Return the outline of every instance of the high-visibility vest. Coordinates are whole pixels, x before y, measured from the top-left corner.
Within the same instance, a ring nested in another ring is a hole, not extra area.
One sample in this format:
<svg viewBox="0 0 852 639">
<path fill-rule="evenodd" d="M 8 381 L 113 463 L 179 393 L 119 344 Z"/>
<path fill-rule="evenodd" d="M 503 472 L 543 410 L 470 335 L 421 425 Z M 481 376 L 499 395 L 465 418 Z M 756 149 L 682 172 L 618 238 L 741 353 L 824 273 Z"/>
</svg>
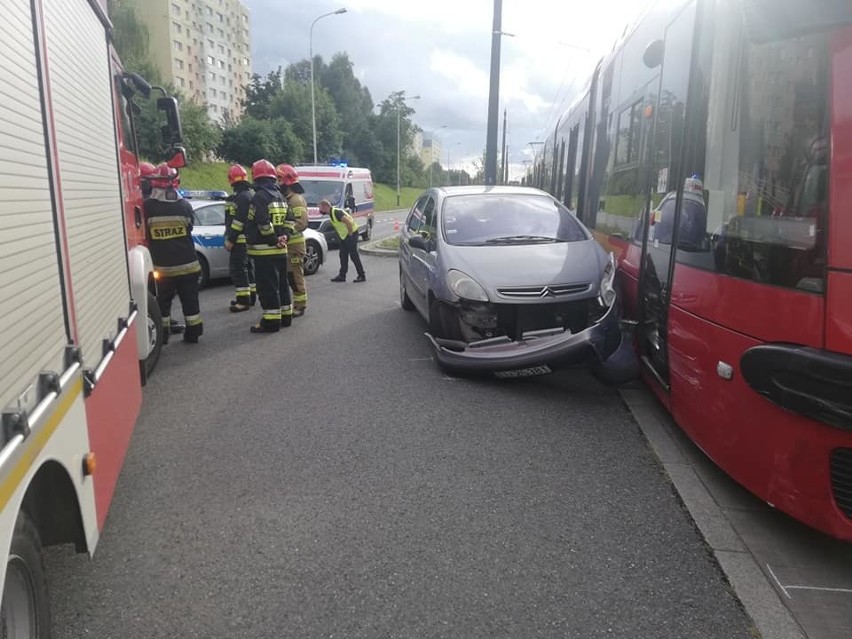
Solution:
<svg viewBox="0 0 852 639">
<path fill-rule="evenodd" d="M 349 236 L 350 232 L 344 220 L 348 219 L 357 233 L 357 225 L 351 215 L 343 210 L 332 206 L 329 217 L 331 224 L 341 239 L 345 239 Z M 343 213 L 340 217 L 340 221 L 336 221 L 335 212 Z"/>
</svg>

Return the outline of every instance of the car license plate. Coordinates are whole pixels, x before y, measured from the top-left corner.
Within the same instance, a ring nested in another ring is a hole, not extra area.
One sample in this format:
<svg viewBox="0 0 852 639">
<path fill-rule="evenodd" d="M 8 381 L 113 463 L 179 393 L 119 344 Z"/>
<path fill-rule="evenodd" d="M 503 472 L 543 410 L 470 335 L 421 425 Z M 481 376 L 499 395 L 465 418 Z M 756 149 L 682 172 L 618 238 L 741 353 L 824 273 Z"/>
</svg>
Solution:
<svg viewBox="0 0 852 639">
<path fill-rule="evenodd" d="M 536 376 L 551 373 L 552 371 L 550 367 L 546 365 L 539 366 L 515 370 L 494 372 L 494 375 L 499 378 L 516 378 Z"/>
</svg>

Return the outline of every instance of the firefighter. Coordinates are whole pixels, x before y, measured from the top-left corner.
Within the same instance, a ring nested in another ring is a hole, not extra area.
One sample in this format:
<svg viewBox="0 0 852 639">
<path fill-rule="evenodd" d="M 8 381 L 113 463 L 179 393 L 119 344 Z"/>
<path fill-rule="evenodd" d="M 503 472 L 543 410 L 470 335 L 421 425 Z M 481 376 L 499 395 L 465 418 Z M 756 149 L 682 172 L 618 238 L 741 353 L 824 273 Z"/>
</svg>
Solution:
<svg viewBox="0 0 852 639">
<path fill-rule="evenodd" d="M 235 217 L 227 231 L 225 246 L 231 251 L 240 233 L 245 233 L 248 256 L 254 261 L 257 287 L 257 296 L 262 308 L 261 321 L 250 329 L 252 333 L 277 333 L 282 326 L 290 326 L 292 319 L 292 308 L 290 304 L 290 292 L 287 280 L 287 234 L 284 226 L 286 218 L 286 205 L 277 186 L 275 167 L 268 160 L 262 159 L 255 162 L 251 167 L 254 191 L 249 210 L 237 210 Z"/>
<path fill-rule="evenodd" d="M 306 312 L 307 294 L 304 273 L 304 259 L 306 251 L 305 239 L 303 233 L 308 225 L 307 205 L 304 196 L 304 188 L 299 182 L 298 172 L 290 164 L 281 164 L 276 167 L 276 171 L 279 182 L 279 187 L 288 204 L 288 211 L 285 226 L 289 234 L 288 244 L 289 266 L 288 279 L 289 285 L 292 290 L 293 310 L 293 317 L 301 316 Z"/>
<path fill-rule="evenodd" d="M 229 273 L 236 291 L 235 299 L 231 303 L 230 308 L 231 312 L 241 312 L 249 310 L 256 302 L 256 287 L 253 261 L 247 255 L 245 233 L 239 233 L 230 250 L 229 261 Z M 238 211 L 242 212 L 241 219 L 247 219 L 254 193 L 248 181 L 248 175 L 244 167 L 236 163 L 229 168 L 228 179 L 234 192 L 226 201 L 226 216 L 225 221 L 226 229 L 231 228 Z"/>
<path fill-rule="evenodd" d="M 201 269 L 191 235 L 193 224 L 192 208 L 188 201 L 182 198 L 176 190 L 179 183 L 177 170 L 162 162 L 155 169 L 150 179 L 151 195 L 144 204 L 151 256 L 157 275 L 157 299 L 164 327 L 164 343 L 168 341 L 170 331 L 172 302 L 176 294 L 180 298 L 186 327 L 183 333 L 183 341 L 189 343 L 196 343 L 203 332 L 203 325 L 200 313 L 198 286 Z"/>
<path fill-rule="evenodd" d="M 338 275 L 331 279 L 332 282 L 345 282 L 348 270 L 348 263 L 350 256 L 358 275 L 353 282 L 359 283 L 366 281 L 366 277 L 357 248 L 358 234 L 358 226 L 350 214 L 344 210 L 332 206 L 326 198 L 319 202 L 320 214 L 327 215 L 334 229 L 340 238 L 339 256 L 340 260 L 340 270 Z"/>
</svg>

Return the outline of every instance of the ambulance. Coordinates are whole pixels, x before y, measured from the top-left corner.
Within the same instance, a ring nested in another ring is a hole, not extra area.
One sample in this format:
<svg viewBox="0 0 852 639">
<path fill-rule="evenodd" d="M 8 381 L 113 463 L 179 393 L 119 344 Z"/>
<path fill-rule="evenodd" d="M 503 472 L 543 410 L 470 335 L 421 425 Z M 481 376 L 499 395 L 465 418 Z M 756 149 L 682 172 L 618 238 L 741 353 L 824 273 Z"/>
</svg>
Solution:
<svg viewBox="0 0 852 639">
<path fill-rule="evenodd" d="M 372 177 L 369 169 L 349 167 L 345 164 L 334 164 L 326 166 L 299 166 L 295 167 L 299 174 L 300 182 L 305 190 L 305 197 L 308 207 L 309 227 L 319 231 L 324 235 L 329 246 L 338 246 L 339 240 L 327 216 L 323 216 L 319 211 L 318 204 L 323 199 L 329 200 L 334 207 L 343 208 L 350 212 L 358 225 L 361 238 L 365 240 L 370 239 L 374 222 L 374 197 Z"/>
</svg>

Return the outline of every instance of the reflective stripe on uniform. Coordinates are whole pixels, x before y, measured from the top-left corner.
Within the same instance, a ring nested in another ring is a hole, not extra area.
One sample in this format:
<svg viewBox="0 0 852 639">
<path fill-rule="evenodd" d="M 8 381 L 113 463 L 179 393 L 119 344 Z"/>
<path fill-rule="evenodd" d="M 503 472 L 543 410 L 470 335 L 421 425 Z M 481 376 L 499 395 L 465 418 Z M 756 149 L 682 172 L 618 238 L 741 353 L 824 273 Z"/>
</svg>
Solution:
<svg viewBox="0 0 852 639">
<path fill-rule="evenodd" d="M 283 248 L 275 246 L 265 245 L 259 245 L 249 244 L 247 247 L 247 253 L 251 256 L 287 256 L 287 251 L 286 247 Z"/>
<path fill-rule="evenodd" d="M 288 305 L 286 306 L 282 306 L 281 311 L 281 316 L 283 317 L 292 316 L 292 306 Z"/>
<path fill-rule="evenodd" d="M 202 323 L 201 314 L 196 314 L 194 315 L 189 315 L 185 316 L 186 325 L 190 326 L 197 325 Z"/>
<path fill-rule="evenodd" d="M 270 223 L 266 223 L 258 226 L 259 232 L 263 235 L 276 235 L 273 227 Z"/>
<path fill-rule="evenodd" d="M 306 303 L 307 301 L 307 294 L 306 292 L 304 293 L 294 293 L 293 295 L 293 299 L 294 303 Z"/>
<path fill-rule="evenodd" d="M 238 232 L 243 230 L 244 228 L 244 224 L 241 220 L 234 219 L 231 223 L 231 229 Z"/>
<path fill-rule="evenodd" d="M 272 321 L 278 320 L 279 322 L 281 318 L 281 313 L 280 309 L 278 310 L 264 310 L 262 314 L 262 319 Z"/>
<path fill-rule="evenodd" d="M 193 262 L 180 265 L 168 266 L 155 266 L 155 269 L 158 274 L 165 277 L 175 277 L 193 274 L 201 272 L 201 268 L 198 261 Z"/>
<path fill-rule="evenodd" d="M 300 233 L 295 233 L 290 236 L 288 243 L 290 245 L 304 244 L 305 240 L 304 236 Z"/>
</svg>

